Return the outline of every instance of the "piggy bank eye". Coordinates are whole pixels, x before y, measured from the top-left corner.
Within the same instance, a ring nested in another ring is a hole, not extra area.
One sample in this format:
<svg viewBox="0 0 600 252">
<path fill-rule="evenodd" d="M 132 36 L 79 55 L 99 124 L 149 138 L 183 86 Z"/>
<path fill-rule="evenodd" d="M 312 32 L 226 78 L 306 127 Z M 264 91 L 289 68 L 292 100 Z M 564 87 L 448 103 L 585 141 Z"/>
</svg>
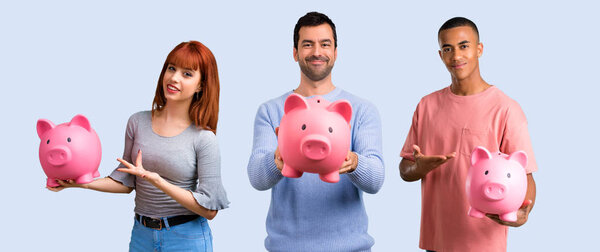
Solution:
<svg viewBox="0 0 600 252">
<path fill-rule="evenodd" d="M 487 175 L 488 175 L 489 171 L 487 169 L 484 174 Z"/>
<path fill-rule="evenodd" d="M 511 176 L 511 174 L 509 173 L 507 173 L 507 177 L 510 178 Z"/>
<path fill-rule="evenodd" d="M 306 124 L 303 124 L 301 128 L 303 130 L 307 129 L 306 128 Z"/>
<path fill-rule="evenodd" d="M 49 144 L 50 140 L 49 138 L 47 141 L 47 144 Z"/>
<path fill-rule="evenodd" d="M 317 100 L 317 103 L 320 103 L 320 100 Z"/>
<path fill-rule="evenodd" d="M 71 138 L 69 136 L 67 139 L 67 142 L 71 142 Z"/>
<path fill-rule="evenodd" d="M 332 127 L 328 127 L 330 128 L 328 129 L 331 134 L 333 132 L 333 128 Z"/>
</svg>

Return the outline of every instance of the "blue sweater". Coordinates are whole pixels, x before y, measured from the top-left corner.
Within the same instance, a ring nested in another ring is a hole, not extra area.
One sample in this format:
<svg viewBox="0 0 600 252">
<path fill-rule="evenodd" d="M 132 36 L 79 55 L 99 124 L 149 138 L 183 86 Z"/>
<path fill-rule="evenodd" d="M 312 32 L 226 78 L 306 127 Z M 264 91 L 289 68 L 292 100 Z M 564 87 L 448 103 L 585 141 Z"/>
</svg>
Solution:
<svg viewBox="0 0 600 252">
<path fill-rule="evenodd" d="M 252 153 L 248 165 L 248 174 L 252 186 L 259 190 L 271 189 L 271 201 L 266 223 L 268 236 L 265 240 L 265 248 L 270 251 L 369 251 L 375 242 L 367 232 L 368 221 L 362 197 L 363 191 L 374 195 L 381 187 L 384 180 L 384 168 L 382 154 L 382 141 L 381 124 L 377 109 L 369 102 L 337 88 L 322 97 L 331 102 L 341 99 L 346 99 L 352 104 L 353 116 L 351 122 L 351 150 L 358 154 L 358 166 L 352 173 L 341 175 L 338 183 L 327 183 L 320 180 L 317 174 L 305 173 L 299 178 L 291 178 L 283 177 L 274 162 L 274 155 L 277 145 L 276 130 L 284 113 L 284 102 L 290 92 L 264 103 L 259 107 L 255 121 Z"/>
</svg>

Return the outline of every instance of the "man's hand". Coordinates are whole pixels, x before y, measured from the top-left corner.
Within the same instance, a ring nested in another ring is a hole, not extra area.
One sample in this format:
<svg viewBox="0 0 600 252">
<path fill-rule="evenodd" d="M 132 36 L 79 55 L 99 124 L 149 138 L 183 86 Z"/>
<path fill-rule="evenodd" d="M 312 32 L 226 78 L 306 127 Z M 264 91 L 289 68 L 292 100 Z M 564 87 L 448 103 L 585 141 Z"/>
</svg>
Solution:
<svg viewBox="0 0 600 252">
<path fill-rule="evenodd" d="M 281 158 L 278 146 L 275 151 L 274 157 L 274 161 L 278 170 L 281 172 L 283 168 L 283 164 L 284 165 L 282 157 Z M 279 127 L 277 127 L 276 126 L 275 131 L 276 136 L 278 136 L 278 133 Z"/>
<path fill-rule="evenodd" d="M 422 154 L 419 146 L 413 144 L 413 157 L 414 161 L 404 158 L 401 161 L 399 165 L 400 175 L 404 181 L 415 181 L 423 178 L 432 170 L 438 167 L 456 156 L 456 151 L 445 155 L 426 155 Z"/>
<path fill-rule="evenodd" d="M 487 217 L 500 224 L 503 225 L 514 227 L 518 227 L 526 223 L 529 213 L 530 212 L 533 205 L 532 204 L 532 200 L 530 200 L 526 199 L 523 203 L 519 210 L 517 212 L 517 221 L 513 222 L 509 222 L 501 220 L 498 215 L 494 214 L 486 214 Z"/>
<path fill-rule="evenodd" d="M 438 167 L 446 162 L 451 159 L 455 157 L 456 153 L 454 152 L 444 155 L 426 155 L 422 154 L 419 146 L 413 144 L 413 155 L 417 166 L 419 170 L 425 170 L 428 172 Z"/>
<path fill-rule="evenodd" d="M 339 169 L 339 173 L 342 174 L 353 172 L 356 168 L 358 164 L 358 158 L 357 154 L 351 151 L 348 151 L 347 157 L 346 157 L 344 162 L 342 164 L 341 168 Z"/>
</svg>

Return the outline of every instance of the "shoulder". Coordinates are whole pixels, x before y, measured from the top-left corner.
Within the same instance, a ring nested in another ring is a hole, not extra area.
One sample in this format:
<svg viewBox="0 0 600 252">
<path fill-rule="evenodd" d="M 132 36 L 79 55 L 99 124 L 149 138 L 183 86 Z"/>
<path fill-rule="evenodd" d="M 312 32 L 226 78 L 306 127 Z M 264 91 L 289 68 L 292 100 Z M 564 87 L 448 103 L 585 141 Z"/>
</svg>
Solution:
<svg viewBox="0 0 600 252">
<path fill-rule="evenodd" d="M 217 136 L 211 131 L 209 130 L 193 128 L 194 137 L 193 138 L 194 145 L 196 150 L 203 150 L 208 147 L 213 146 L 218 146 Z"/>
<path fill-rule="evenodd" d="M 524 119 L 525 117 L 524 113 L 519 103 L 515 100 L 510 97 L 498 88 L 496 86 L 493 94 L 493 98 L 499 106 L 501 106 L 504 111 L 506 111 L 507 116 L 511 117 L 515 117 Z"/>
<path fill-rule="evenodd" d="M 349 101 L 352 106 L 353 112 L 354 110 L 357 114 L 370 113 L 378 113 L 376 107 L 373 103 L 366 99 L 355 95 L 347 91 L 343 90 L 341 90 L 340 95 L 339 93 L 338 99 L 344 99 Z"/>
<path fill-rule="evenodd" d="M 137 125 L 141 123 L 144 123 L 151 122 L 151 111 L 140 111 L 131 115 L 128 120 L 128 125 Z"/>
<path fill-rule="evenodd" d="M 422 97 L 419 103 L 420 104 L 425 104 L 430 103 L 434 101 L 436 101 L 442 98 L 447 95 L 448 95 L 448 87 L 443 87 L 445 88 L 440 89 Z"/>
<path fill-rule="evenodd" d="M 272 118 L 279 118 L 283 115 L 283 111 L 284 105 L 286 99 L 292 92 L 292 91 L 284 93 L 280 96 L 271 99 L 261 104 L 258 108 L 257 113 L 257 117 Z"/>
</svg>

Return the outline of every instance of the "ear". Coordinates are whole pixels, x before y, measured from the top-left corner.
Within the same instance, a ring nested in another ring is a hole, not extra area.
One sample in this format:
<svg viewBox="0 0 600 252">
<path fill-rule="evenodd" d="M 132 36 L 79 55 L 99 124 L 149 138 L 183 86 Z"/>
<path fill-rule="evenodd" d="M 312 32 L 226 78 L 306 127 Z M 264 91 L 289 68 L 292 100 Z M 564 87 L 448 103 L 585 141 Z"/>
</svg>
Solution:
<svg viewBox="0 0 600 252">
<path fill-rule="evenodd" d="M 511 153 L 508 159 L 511 160 L 513 160 L 519 163 L 524 168 L 528 167 L 527 166 L 527 154 L 523 151 L 519 151 Z"/>
<path fill-rule="evenodd" d="M 479 146 L 475 148 L 471 155 L 471 165 L 475 165 L 477 163 L 482 160 L 491 159 L 492 159 L 492 155 L 491 154 L 486 148 Z"/>
<path fill-rule="evenodd" d="M 483 50 L 483 43 L 481 42 L 479 42 L 477 46 L 477 48 L 478 58 L 482 56 Z"/>
<path fill-rule="evenodd" d="M 50 120 L 44 119 L 40 119 L 37 121 L 36 130 L 37 128 L 37 133 L 41 140 L 43 134 L 50 130 L 54 128 L 55 126 Z"/>
<path fill-rule="evenodd" d="M 297 61 L 298 63 L 298 57 L 297 59 L 298 53 L 298 52 L 296 48 L 293 48 L 293 57 L 296 63 Z"/>
<path fill-rule="evenodd" d="M 345 120 L 349 125 L 351 120 L 352 114 L 352 108 L 350 104 L 347 100 L 339 100 L 332 103 L 327 107 L 327 110 L 332 112 L 339 113 Z"/>
<path fill-rule="evenodd" d="M 76 125 L 82 127 L 88 131 L 92 132 L 91 131 L 91 126 L 88 120 L 85 116 L 79 114 L 72 118 L 68 125 L 70 126 L 72 125 Z"/>
<path fill-rule="evenodd" d="M 308 109 L 308 104 L 306 100 L 302 96 L 295 93 L 293 93 L 287 97 L 284 104 L 284 113 L 286 113 L 286 114 L 290 111 L 297 108 L 302 109 Z"/>
</svg>

